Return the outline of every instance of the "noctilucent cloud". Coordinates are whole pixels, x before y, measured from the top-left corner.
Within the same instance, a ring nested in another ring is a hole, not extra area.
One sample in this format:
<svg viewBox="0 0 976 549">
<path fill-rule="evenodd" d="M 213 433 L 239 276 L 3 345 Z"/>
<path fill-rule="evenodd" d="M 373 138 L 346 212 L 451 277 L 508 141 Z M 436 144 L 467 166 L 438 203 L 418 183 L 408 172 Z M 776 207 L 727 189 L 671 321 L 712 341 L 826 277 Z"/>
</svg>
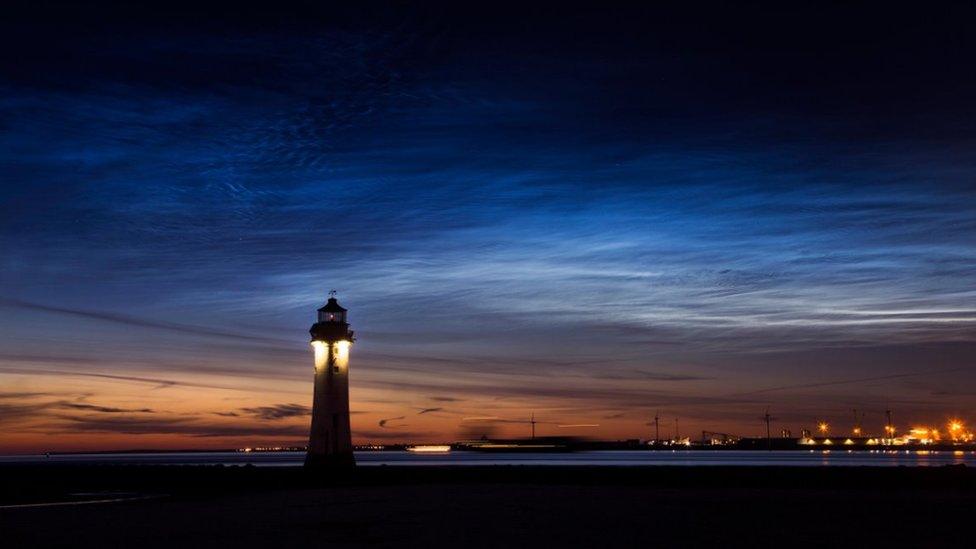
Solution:
<svg viewBox="0 0 976 549">
<path fill-rule="evenodd" d="M 150 14 L 116 7 L 16 12 L 2 24 L 3 60 L 0 105 L 0 451 L 217 447 L 304 443 L 311 400 L 312 361 L 306 329 L 333 288 L 359 337 L 350 359 L 353 430 L 356 442 L 439 442 L 480 434 L 526 436 L 532 412 L 540 434 L 647 439 L 654 413 L 689 434 L 704 429 L 749 435 L 759 433 L 765 407 L 794 434 L 823 420 L 845 426 L 857 408 L 868 431 L 880 429 L 887 406 L 899 427 L 960 417 L 976 422 L 976 101 L 975 44 L 963 32 L 973 14 L 945 12 L 939 21 L 849 7 L 803 11 L 725 8 L 695 13 L 652 7 L 630 10 L 484 7 L 480 13 L 450 8 L 310 8 L 214 15 L 188 6 Z"/>
</svg>

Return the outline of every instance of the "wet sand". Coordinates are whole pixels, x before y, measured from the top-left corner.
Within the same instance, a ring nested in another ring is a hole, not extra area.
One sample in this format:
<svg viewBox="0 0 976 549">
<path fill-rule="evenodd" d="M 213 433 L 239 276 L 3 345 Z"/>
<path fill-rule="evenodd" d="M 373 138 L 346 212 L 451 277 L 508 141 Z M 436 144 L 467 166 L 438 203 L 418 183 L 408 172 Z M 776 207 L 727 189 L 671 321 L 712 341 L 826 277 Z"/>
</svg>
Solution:
<svg viewBox="0 0 976 549">
<path fill-rule="evenodd" d="M 556 468 L 533 467 L 437 468 L 384 467 L 313 475 L 299 469 L 259 469 L 243 467 L 0 467 L 0 505 L 151 496 L 147 499 L 109 503 L 0 509 L 0 530 L 4 547 L 282 547 L 294 544 L 318 546 L 505 547 L 544 546 L 598 547 L 621 546 L 813 546 L 836 545 L 933 546 L 966 544 L 976 501 L 976 469 L 961 467 L 919 468 L 628 468 L 606 467 Z"/>
</svg>

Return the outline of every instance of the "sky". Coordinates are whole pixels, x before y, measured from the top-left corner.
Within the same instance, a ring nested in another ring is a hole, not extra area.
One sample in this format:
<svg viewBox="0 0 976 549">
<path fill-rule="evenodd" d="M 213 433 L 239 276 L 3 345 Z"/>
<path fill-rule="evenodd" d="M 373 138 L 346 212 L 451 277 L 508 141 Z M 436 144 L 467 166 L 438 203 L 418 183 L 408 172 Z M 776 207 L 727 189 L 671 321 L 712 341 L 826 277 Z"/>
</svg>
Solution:
<svg viewBox="0 0 976 549">
<path fill-rule="evenodd" d="M 648 438 L 655 413 L 665 434 L 713 431 L 756 436 L 765 408 L 794 435 L 824 419 L 844 432 L 859 414 L 868 431 L 879 431 L 890 406 L 896 426 L 976 418 L 976 82 L 971 7 L 903 10 L 884 4 L 821 3 L 569 8 L 560 4 L 447 5 L 279 3 L 258 10 L 235 5 L 105 3 L 81 7 L 55 2 L 12 8 L 0 33 L 0 453 L 151 448 L 215 448 L 305 444 L 314 374 L 307 330 L 333 288 L 358 335 L 349 362 L 354 442 L 447 442 L 470 436 L 526 436 L 534 413 L 539 434 L 609 439 Z"/>
</svg>

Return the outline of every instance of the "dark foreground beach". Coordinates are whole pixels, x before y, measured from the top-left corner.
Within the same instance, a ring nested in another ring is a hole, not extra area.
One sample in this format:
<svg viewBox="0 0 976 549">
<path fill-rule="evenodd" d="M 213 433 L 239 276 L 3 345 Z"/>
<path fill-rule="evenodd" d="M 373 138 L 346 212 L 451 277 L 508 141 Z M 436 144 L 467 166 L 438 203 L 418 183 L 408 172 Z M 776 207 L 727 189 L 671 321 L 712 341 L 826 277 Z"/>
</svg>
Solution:
<svg viewBox="0 0 976 549">
<path fill-rule="evenodd" d="M 680 546 L 965 546 L 971 538 L 976 498 L 976 469 L 960 466 L 926 468 L 628 467 L 377 467 L 318 474 L 299 469 L 239 467 L 41 466 L 0 466 L 0 544 L 5 547 L 265 547 L 310 546 L 539 547 Z"/>
</svg>

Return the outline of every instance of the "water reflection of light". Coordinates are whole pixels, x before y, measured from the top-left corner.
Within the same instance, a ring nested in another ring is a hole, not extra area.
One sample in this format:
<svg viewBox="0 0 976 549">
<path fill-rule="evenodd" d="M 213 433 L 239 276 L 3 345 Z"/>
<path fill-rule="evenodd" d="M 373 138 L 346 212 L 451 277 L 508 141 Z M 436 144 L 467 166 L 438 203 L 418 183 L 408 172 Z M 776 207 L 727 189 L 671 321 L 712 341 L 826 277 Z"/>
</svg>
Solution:
<svg viewBox="0 0 976 549">
<path fill-rule="evenodd" d="M 419 453 L 448 453 L 451 451 L 451 447 L 448 445 L 422 445 L 409 447 L 406 449 L 410 452 Z"/>
</svg>

